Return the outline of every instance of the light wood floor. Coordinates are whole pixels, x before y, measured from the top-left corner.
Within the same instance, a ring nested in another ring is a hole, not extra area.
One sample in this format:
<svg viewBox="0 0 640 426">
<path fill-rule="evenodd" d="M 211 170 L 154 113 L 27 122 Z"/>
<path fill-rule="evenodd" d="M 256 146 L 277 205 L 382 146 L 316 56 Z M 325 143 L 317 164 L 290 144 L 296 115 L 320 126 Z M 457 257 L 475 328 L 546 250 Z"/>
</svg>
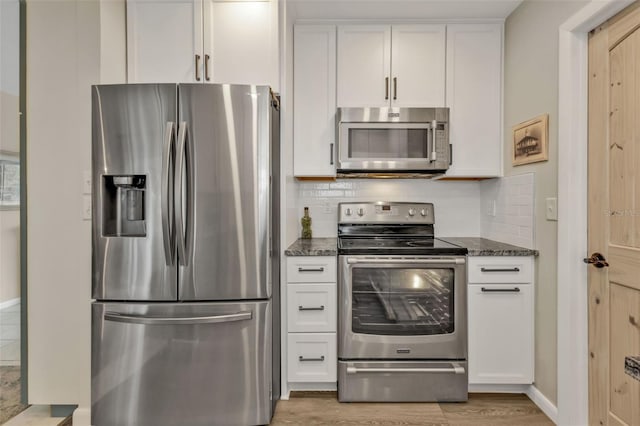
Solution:
<svg viewBox="0 0 640 426">
<path fill-rule="evenodd" d="M 525 395 L 505 394 L 471 394 L 468 403 L 338 403 L 336 392 L 292 392 L 289 401 L 279 401 L 271 425 L 419 425 L 484 426 L 553 425 L 550 419 L 531 401 Z"/>
</svg>

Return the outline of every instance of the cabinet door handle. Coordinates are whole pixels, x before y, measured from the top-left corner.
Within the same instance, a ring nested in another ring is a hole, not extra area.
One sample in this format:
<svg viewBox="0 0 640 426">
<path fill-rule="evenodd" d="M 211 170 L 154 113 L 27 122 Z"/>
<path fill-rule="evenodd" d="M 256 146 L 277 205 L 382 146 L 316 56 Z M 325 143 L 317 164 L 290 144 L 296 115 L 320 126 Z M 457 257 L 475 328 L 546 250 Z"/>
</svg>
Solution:
<svg viewBox="0 0 640 426">
<path fill-rule="evenodd" d="M 334 165 L 334 143 L 331 143 L 330 146 L 330 165 Z"/>
<path fill-rule="evenodd" d="M 321 362 L 325 360 L 325 357 L 323 356 L 318 357 L 320 358 L 306 358 L 302 356 L 299 356 L 299 361 L 304 362 Z"/>
<path fill-rule="evenodd" d="M 206 54 L 205 55 L 205 59 L 204 63 L 205 71 L 205 79 L 206 81 L 210 81 L 209 69 L 210 55 Z"/>
<path fill-rule="evenodd" d="M 515 293 L 519 293 L 521 289 L 517 287 L 513 288 L 504 288 L 506 289 L 500 288 L 489 288 L 481 287 L 481 292 L 492 292 L 499 293 L 497 292 Z"/>
<path fill-rule="evenodd" d="M 394 93 L 393 100 L 397 100 L 397 77 L 394 77 L 393 79 L 394 89 Z"/>
<path fill-rule="evenodd" d="M 305 268 L 299 267 L 298 270 L 298 272 L 324 272 L 324 267 L 316 268 Z"/>
<path fill-rule="evenodd" d="M 385 100 L 388 100 L 389 98 L 389 77 L 385 77 Z"/>
<path fill-rule="evenodd" d="M 200 56 L 201 55 L 197 54 L 195 56 L 195 77 L 196 81 L 201 81 L 200 73 L 199 72 L 200 60 Z"/>
<path fill-rule="evenodd" d="M 306 307 L 299 305 L 299 311 L 324 311 L 326 306 L 322 305 L 318 307 Z"/>
<path fill-rule="evenodd" d="M 481 267 L 481 272 L 518 272 L 521 270 L 517 267 L 511 268 L 487 268 Z"/>
</svg>

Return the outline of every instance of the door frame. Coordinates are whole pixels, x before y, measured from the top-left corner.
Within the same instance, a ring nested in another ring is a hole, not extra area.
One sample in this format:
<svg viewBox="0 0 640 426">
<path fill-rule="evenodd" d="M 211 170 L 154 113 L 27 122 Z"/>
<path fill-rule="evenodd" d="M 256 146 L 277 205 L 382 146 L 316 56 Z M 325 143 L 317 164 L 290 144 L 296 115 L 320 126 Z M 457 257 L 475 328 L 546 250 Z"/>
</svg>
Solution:
<svg viewBox="0 0 640 426">
<path fill-rule="evenodd" d="M 559 158 L 558 195 L 559 205 L 558 216 L 557 325 L 557 405 L 558 411 L 557 424 L 562 425 L 588 425 L 588 292 L 587 269 L 581 259 L 587 255 L 588 171 L 588 103 L 588 32 L 631 4 L 634 0 L 592 0 L 559 27 L 558 105 L 559 109 L 558 124 Z"/>
</svg>

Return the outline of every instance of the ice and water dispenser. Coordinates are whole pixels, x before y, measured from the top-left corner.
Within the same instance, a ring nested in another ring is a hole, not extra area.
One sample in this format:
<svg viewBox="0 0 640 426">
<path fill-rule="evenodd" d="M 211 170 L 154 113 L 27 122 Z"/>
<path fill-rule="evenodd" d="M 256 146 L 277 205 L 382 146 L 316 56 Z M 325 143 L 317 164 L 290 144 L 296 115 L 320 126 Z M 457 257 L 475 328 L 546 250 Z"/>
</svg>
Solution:
<svg viewBox="0 0 640 426">
<path fill-rule="evenodd" d="M 145 175 L 126 175 L 112 176 L 103 176 L 103 232 L 105 236 L 126 237 L 139 237 L 146 236 L 145 197 L 147 180 Z"/>
</svg>

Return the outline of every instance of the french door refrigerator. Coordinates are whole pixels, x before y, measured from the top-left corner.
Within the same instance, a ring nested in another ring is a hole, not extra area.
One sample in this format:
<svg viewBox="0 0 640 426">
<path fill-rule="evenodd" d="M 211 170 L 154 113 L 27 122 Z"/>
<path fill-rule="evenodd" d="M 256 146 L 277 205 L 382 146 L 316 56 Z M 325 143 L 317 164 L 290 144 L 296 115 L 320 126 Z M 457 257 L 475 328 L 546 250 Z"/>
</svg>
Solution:
<svg viewBox="0 0 640 426">
<path fill-rule="evenodd" d="M 279 182 L 279 117 L 277 101 L 267 86 L 180 84 L 148 84 L 144 85 L 101 85 L 92 87 L 93 116 L 92 157 L 93 172 L 92 302 L 92 425 L 97 426 L 124 425 L 249 425 L 269 423 L 280 391 L 278 194 Z"/>
</svg>

